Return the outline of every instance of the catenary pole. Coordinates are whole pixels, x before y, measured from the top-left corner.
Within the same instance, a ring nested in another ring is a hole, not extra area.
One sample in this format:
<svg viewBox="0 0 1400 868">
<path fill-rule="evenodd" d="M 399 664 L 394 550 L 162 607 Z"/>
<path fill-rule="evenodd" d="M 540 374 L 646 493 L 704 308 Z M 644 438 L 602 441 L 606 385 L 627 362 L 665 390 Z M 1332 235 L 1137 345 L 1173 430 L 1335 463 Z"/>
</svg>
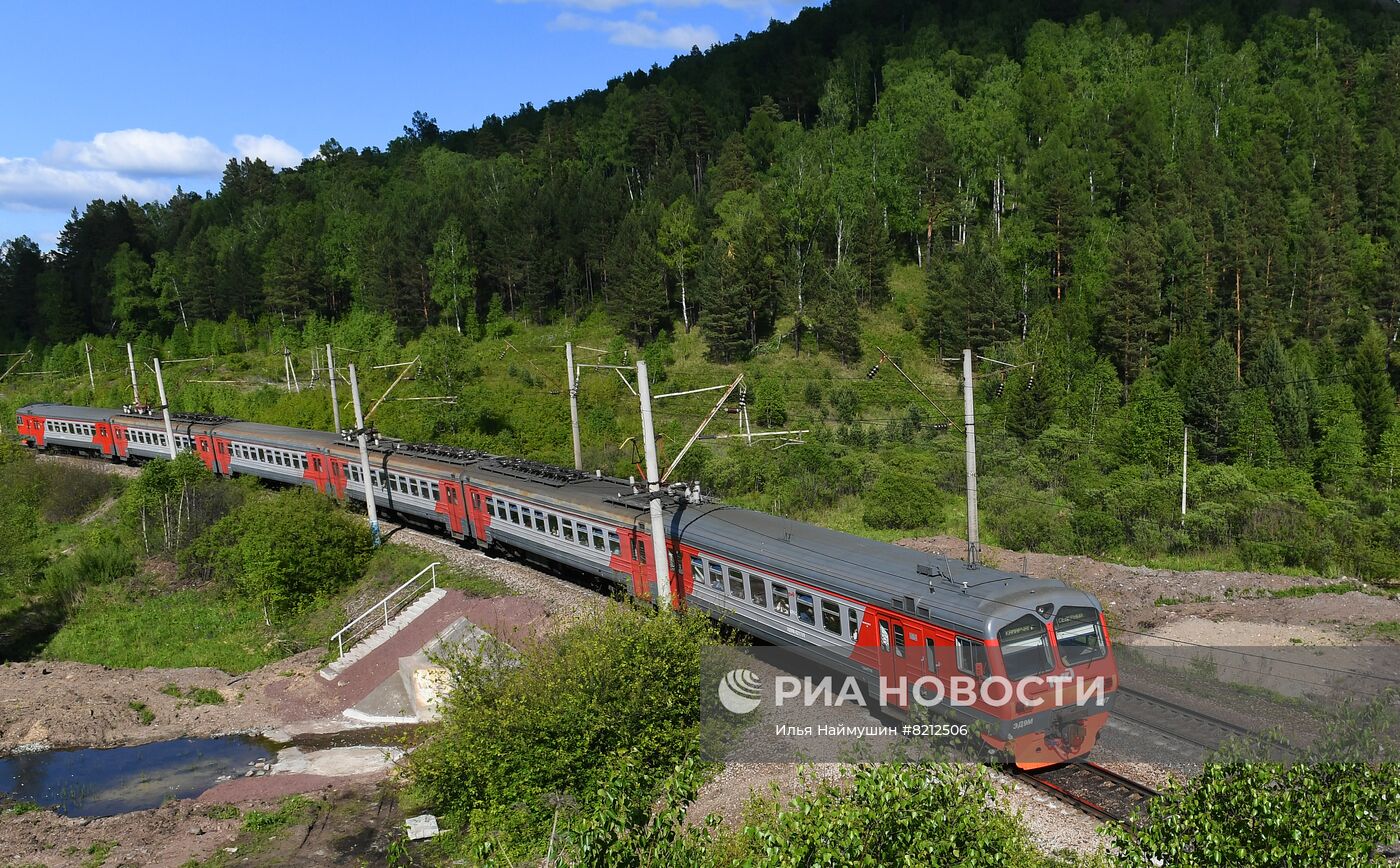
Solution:
<svg viewBox="0 0 1400 868">
<path fill-rule="evenodd" d="M 133 349 L 131 343 L 127 343 L 127 351 L 131 381 L 133 393 L 133 403 L 140 403 L 136 368 L 134 361 Z"/>
<path fill-rule="evenodd" d="M 329 342 L 326 346 L 327 369 L 330 389 L 331 407 L 333 415 L 334 432 L 339 433 L 341 429 L 336 380 L 336 376 L 333 358 L 332 346 Z"/>
<path fill-rule="evenodd" d="M 154 370 L 157 382 L 158 392 L 170 456 L 172 460 L 176 458 L 177 450 L 171 416 L 166 395 L 160 359 L 154 358 Z"/>
<path fill-rule="evenodd" d="M 91 344 L 85 342 L 85 354 L 87 367 L 91 389 L 95 395 L 95 381 L 91 358 Z"/>
<path fill-rule="evenodd" d="M 578 394 L 577 371 L 574 364 L 573 343 L 568 341 L 565 346 L 566 353 L 567 375 L 567 384 L 569 393 L 574 464 L 576 470 L 583 470 L 581 450 L 580 429 L 578 407 Z"/>
<path fill-rule="evenodd" d="M 973 567 L 980 565 L 980 551 L 978 510 L 973 379 L 973 350 L 965 349 L 963 353 L 963 371 L 966 459 L 968 546 L 967 563 Z"/>
<path fill-rule="evenodd" d="M 645 360 L 637 360 L 638 387 L 643 427 L 643 436 L 647 476 L 651 532 L 653 543 L 653 558 L 657 584 L 656 603 L 664 612 L 671 609 L 671 591 L 669 579 L 668 556 L 662 507 L 660 499 L 660 481 L 647 366 Z"/>
<path fill-rule="evenodd" d="M 1184 526 L 1184 522 L 1187 508 L 1187 469 L 1189 437 L 1189 428 L 1184 426 L 1183 431 L 1182 474 L 1181 505 L 1182 526 Z"/>
<path fill-rule="evenodd" d="M 349 364 L 348 370 L 355 414 L 358 446 L 367 514 L 369 519 L 373 546 L 378 547 L 380 543 L 380 529 L 377 517 L 377 508 L 375 500 L 375 493 L 368 454 L 366 433 L 362 413 L 361 402 L 355 364 Z"/>
</svg>

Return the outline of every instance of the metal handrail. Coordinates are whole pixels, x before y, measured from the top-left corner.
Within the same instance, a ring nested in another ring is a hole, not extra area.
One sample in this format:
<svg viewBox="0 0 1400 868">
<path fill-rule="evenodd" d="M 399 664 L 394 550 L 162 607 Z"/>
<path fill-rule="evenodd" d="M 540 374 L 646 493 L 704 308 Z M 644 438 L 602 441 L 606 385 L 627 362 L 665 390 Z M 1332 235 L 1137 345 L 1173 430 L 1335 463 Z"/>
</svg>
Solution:
<svg viewBox="0 0 1400 868">
<path fill-rule="evenodd" d="M 426 587 L 436 589 L 436 568 L 441 562 L 433 562 L 418 573 L 371 606 L 331 637 L 331 641 L 337 644 L 338 657 L 343 657 L 347 641 L 351 645 L 370 633 L 372 629 L 378 629 L 388 624 L 390 619 L 401 610 Z M 390 602 L 394 597 L 417 583 L 425 574 L 431 572 L 430 582 L 414 587 L 399 600 L 394 603 L 391 611 Z M 369 616 L 377 613 L 382 615 L 382 623 L 377 619 L 360 624 Z"/>
</svg>

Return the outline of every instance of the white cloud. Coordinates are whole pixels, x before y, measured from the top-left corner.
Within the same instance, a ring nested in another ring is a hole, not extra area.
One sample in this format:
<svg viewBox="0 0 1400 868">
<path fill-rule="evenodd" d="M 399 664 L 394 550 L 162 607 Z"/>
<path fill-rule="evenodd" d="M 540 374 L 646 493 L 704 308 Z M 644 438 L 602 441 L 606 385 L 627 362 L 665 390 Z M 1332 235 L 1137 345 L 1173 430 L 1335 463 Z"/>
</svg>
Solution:
<svg viewBox="0 0 1400 868">
<path fill-rule="evenodd" d="M 32 158 L 0 158 L 0 207 L 10 210 L 40 210 L 69 209 L 94 198 L 113 199 L 127 196 L 142 201 L 163 198 L 174 190 L 168 183 L 148 178 L 130 178 L 113 171 L 102 169 L 70 169 L 48 165 Z"/>
<path fill-rule="evenodd" d="M 256 136 L 247 134 L 236 135 L 233 141 L 234 147 L 240 158 L 261 159 L 275 168 L 284 168 L 298 165 L 303 158 L 302 153 L 286 142 L 271 135 Z"/>
<path fill-rule="evenodd" d="M 66 211 L 95 198 L 114 199 L 126 196 L 142 202 L 169 197 L 177 181 L 217 178 L 230 158 L 261 159 L 277 169 L 298 165 L 304 156 L 291 144 L 271 135 L 240 134 L 234 137 L 232 154 L 203 137 L 138 129 L 100 132 L 87 142 L 57 141 L 42 158 L 0 156 L 0 209 L 15 211 Z"/>
<path fill-rule="evenodd" d="M 105 170 L 134 175 L 163 176 L 184 176 L 217 173 L 228 157 L 209 140 L 202 137 L 190 137 L 174 132 L 158 132 L 140 128 L 98 133 L 88 142 L 57 141 L 46 156 L 45 163 L 74 169 Z"/>
<path fill-rule="evenodd" d="M 594 31 L 609 33 L 609 41 L 614 44 L 635 47 L 663 47 L 684 51 L 696 46 L 707 48 L 719 40 L 714 29 L 707 25 L 680 25 L 668 27 L 657 27 L 643 21 L 631 21 L 611 20 L 581 15 L 571 12 L 562 12 L 551 23 L 551 29 Z"/>
</svg>

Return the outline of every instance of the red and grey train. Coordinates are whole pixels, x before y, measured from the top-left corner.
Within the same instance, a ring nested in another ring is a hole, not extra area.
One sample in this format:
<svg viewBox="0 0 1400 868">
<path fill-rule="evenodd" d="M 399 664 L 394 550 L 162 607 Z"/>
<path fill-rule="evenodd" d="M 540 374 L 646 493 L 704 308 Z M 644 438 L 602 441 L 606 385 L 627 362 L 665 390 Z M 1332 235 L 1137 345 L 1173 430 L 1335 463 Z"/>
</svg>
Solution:
<svg viewBox="0 0 1400 868">
<path fill-rule="evenodd" d="M 1023 688 L 1012 701 L 980 695 L 954 712 L 1024 768 L 1060 763 L 1088 754 L 1107 718 L 1117 683 L 1116 665 L 1098 600 L 1059 582 L 939 559 L 912 550 L 724 504 L 677 489 L 663 498 L 668 572 L 676 605 L 694 606 L 766 642 L 797 647 L 827 664 L 865 679 L 1001 680 Z M 456 447 L 382 440 L 371 447 L 372 485 L 378 509 L 430 527 L 456 540 L 498 547 L 617 583 L 639 598 L 652 598 L 657 586 L 646 493 L 625 480 Z M 308 485 L 335 497 L 364 501 L 365 484 L 354 442 L 336 434 L 197 414 L 172 414 L 177 450 L 195 452 L 216 475 L 249 475 L 287 484 Z M 159 413 L 34 403 L 17 410 L 17 431 L 26 444 L 37 449 L 62 448 L 114 460 L 137 461 L 170 455 L 163 422 Z M 1098 681 L 1099 697 L 1055 691 L 1054 681 Z"/>
</svg>

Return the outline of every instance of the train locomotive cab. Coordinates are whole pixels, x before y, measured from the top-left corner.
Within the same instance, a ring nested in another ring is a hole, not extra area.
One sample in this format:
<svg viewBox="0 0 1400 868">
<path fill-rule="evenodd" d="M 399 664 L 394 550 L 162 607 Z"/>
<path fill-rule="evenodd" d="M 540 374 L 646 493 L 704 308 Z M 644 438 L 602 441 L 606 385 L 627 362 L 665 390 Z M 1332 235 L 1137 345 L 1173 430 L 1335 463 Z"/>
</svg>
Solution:
<svg viewBox="0 0 1400 868">
<path fill-rule="evenodd" d="M 985 638 L 986 676 L 979 681 L 979 701 L 995 720 L 982 737 L 995 748 L 1004 751 L 1018 767 L 1030 769 L 1063 763 L 1088 755 L 1107 720 L 1118 683 L 1118 675 L 1101 608 L 1093 597 L 1065 587 L 1023 601 L 1000 600 L 1004 611 L 988 619 Z"/>
</svg>

